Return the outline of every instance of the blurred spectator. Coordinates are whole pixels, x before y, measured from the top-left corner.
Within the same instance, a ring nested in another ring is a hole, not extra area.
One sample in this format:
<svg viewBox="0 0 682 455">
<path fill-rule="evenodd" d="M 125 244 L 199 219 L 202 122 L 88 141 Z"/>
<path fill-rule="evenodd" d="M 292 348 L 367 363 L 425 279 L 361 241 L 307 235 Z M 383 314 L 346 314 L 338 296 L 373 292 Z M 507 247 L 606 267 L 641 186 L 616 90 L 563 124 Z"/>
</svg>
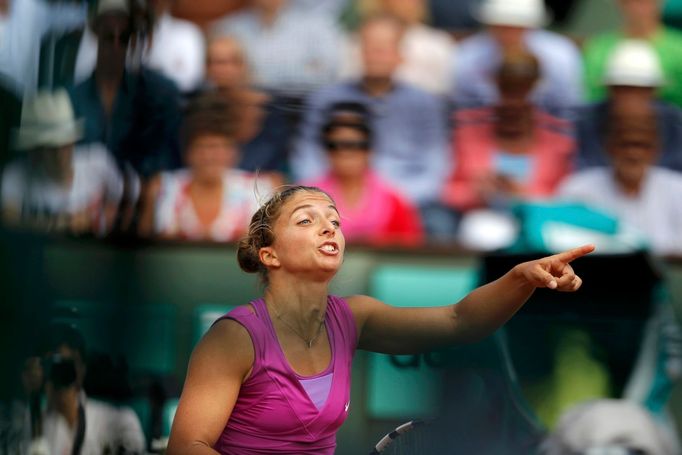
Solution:
<svg viewBox="0 0 682 455">
<path fill-rule="evenodd" d="M 538 60 L 531 54 L 521 51 L 503 56 L 503 60 L 494 77 L 501 99 L 495 106 L 459 111 L 456 116 L 453 149 L 456 165 L 455 169 L 445 186 L 442 196 L 444 203 L 461 213 L 480 208 L 507 209 L 513 199 L 544 198 L 552 195 L 563 178 L 570 172 L 574 144 L 570 136 L 567 123 L 533 106 L 529 97 L 540 78 L 541 72 Z"/>
<path fill-rule="evenodd" d="M 329 193 L 334 199 L 339 212 L 343 214 L 342 221 L 342 230 L 347 241 L 373 244 L 415 246 L 423 243 L 423 234 L 418 210 L 394 188 L 386 183 L 371 169 L 370 160 L 372 150 L 372 132 L 368 123 L 368 112 L 363 105 L 356 103 L 341 103 L 332 106 L 330 118 L 322 128 L 320 138 L 327 152 L 330 169 L 326 177 L 307 183 Z"/>
<path fill-rule="evenodd" d="M 204 74 L 205 39 L 202 31 L 191 22 L 173 17 L 170 12 L 171 6 L 177 0 L 148 0 L 155 16 L 151 43 L 142 50 L 142 63 L 153 69 L 158 71 L 175 83 L 179 90 L 186 93 L 196 89 L 203 80 Z M 96 66 L 98 44 L 96 35 L 90 28 L 86 28 L 81 39 L 75 66 L 74 80 L 78 83 L 88 78 Z"/>
<path fill-rule="evenodd" d="M 235 169 L 239 156 L 226 103 L 222 97 L 207 95 L 191 101 L 183 127 L 183 135 L 186 169 L 163 173 L 153 179 L 146 194 L 140 225 L 141 235 L 157 235 L 164 238 L 194 240 L 233 241 L 245 234 L 251 217 L 258 207 L 259 197 L 265 197 L 270 189 L 268 184 L 249 173 Z"/>
<path fill-rule="evenodd" d="M 396 79 L 411 84 L 435 94 L 445 95 L 451 93 L 452 75 L 452 66 L 449 61 L 453 57 L 455 50 L 455 43 L 448 34 L 428 26 L 423 23 L 426 17 L 428 5 L 427 0 L 382 0 L 377 3 L 379 12 L 389 14 L 394 16 L 404 23 L 405 28 L 401 44 L 402 62 L 396 72 Z M 361 73 L 362 66 L 359 45 L 356 37 L 350 44 L 345 64 L 344 73 L 349 76 L 358 77 Z"/>
<path fill-rule="evenodd" d="M 51 328 L 50 344 L 45 364 L 45 391 L 47 408 L 42 417 L 42 428 L 43 436 L 52 453 L 133 453 L 140 454 L 145 451 L 145 438 L 137 415 L 128 407 L 117 407 L 87 397 L 82 387 L 85 374 L 85 341 L 76 329 L 67 325 L 56 325 Z"/>
<path fill-rule="evenodd" d="M 82 27 L 86 20 L 87 7 L 85 0 L 61 1 L 35 0 L 4 0 L 9 2 L 9 13 L 3 21 L 5 23 L 0 40 L 0 74 L 10 81 L 12 88 L 18 94 L 29 96 L 34 95 L 38 87 L 38 73 L 42 38 L 49 34 L 56 36 L 68 31 Z"/>
<path fill-rule="evenodd" d="M 682 32 L 664 26 L 661 21 L 662 0 L 617 0 L 623 19 L 623 25 L 621 29 L 608 32 L 595 36 L 586 42 L 584 48 L 585 70 L 585 80 L 587 91 L 587 96 L 590 101 L 597 101 L 603 99 L 606 95 L 606 90 L 603 83 L 606 66 L 609 56 L 620 42 L 626 39 L 640 39 L 649 41 L 658 54 L 666 83 L 659 88 L 658 97 L 682 107 Z"/>
<path fill-rule="evenodd" d="M 106 234 L 111 230 L 123 192 L 123 180 L 114 161 L 103 146 L 96 144 L 73 146 L 82 135 L 83 121 L 74 117 L 67 91 L 60 90 L 53 93 L 41 92 L 34 98 L 27 101 L 23 107 L 21 125 L 16 135 L 16 148 L 26 154 L 7 166 L 2 175 L 2 217 L 7 224 L 20 225 L 46 231 L 65 231 L 76 233 Z"/>
<path fill-rule="evenodd" d="M 206 81 L 209 87 L 223 92 L 238 90 L 251 83 L 251 76 L 246 56 L 240 42 L 234 37 L 228 35 L 226 36 L 217 36 L 210 39 L 207 46 L 206 63 Z"/>
<path fill-rule="evenodd" d="M 228 35 L 236 37 L 243 45 L 253 73 L 253 82 L 258 86 L 276 95 L 295 99 L 320 86 L 335 81 L 338 75 L 339 48 L 342 44 L 342 36 L 336 24 L 323 15 L 316 15 L 294 8 L 288 0 L 252 0 L 248 9 L 228 15 L 217 21 L 212 27 L 213 33 L 219 36 Z"/>
<path fill-rule="evenodd" d="M 484 30 L 462 41 L 454 60 L 454 102 L 461 107 L 495 104 L 499 100 L 500 94 L 495 83 L 495 71 L 499 67 L 502 57 L 506 53 L 525 50 L 537 56 L 541 69 L 542 78 L 537 83 L 532 94 L 532 101 L 543 109 L 552 113 L 564 114 L 565 109 L 579 105 L 582 100 L 582 68 L 581 55 L 575 44 L 565 37 L 541 28 L 547 23 L 547 13 L 541 0 L 483 0 L 477 14 L 479 19 L 485 26 Z"/>
<path fill-rule="evenodd" d="M 339 20 L 351 0 L 291 0 L 294 7 L 306 12 L 323 15 L 327 16 L 330 20 L 335 21 Z"/>
<path fill-rule="evenodd" d="M 568 410 L 561 418 L 557 426 L 545 440 L 540 451 L 541 455 L 606 454 L 676 455 L 680 453 L 680 447 L 672 435 L 653 418 L 646 410 L 635 403 L 622 400 L 604 399 L 582 403 Z"/>
<path fill-rule="evenodd" d="M 437 200 L 445 177 L 449 171 L 449 161 L 446 149 L 446 113 L 444 104 L 434 96 L 414 87 L 394 80 L 395 72 L 401 62 L 400 46 L 403 26 L 396 20 L 386 16 L 378 16 L 368 19 L 361 28 L 360 33 L 363 62 L 363 73 L 361 78 L 328 87 L 312 95 L 308 101 L 308 107 L 302 124 L 300 141 L 292 152 L 291 169 L 298 180 L 308 180 L 321 177 L 328 168 L 324 152 L 320 146 L 319 133 L 330 105 L 342 101 L 352 101 L 364 104 L 370 112 L 372 128 L 375 132 L 372 165 L 379 175 L 389 183 L 402 189 L 406 197 L 422 207 Z"/>
<path fill-rule="evenodd" d="M 607 87 L 608 99 L 586 106 L 580 110 L 577 118 L 576 129 L 578 144 L 577 165 L 579 169 L 594 166 L 606 166 L 608 156 L 605 152 L 606 133 L 613 118 L 625 114 L 642 114 L 655 116 L 660 140 L 660 151 L 658 165 L 682 172 L 682 110 L 674 106 L 654 99 L 656 89 L 666 83 L 656 53 L 646 41 L 638 40 L 623 40 L 614 48 L 607 63 L 603 83 Z"/>
<path fill-rule="evenodd" d="M 208 90 L 215 90 L 227 99 L 231 109 L 238 112 L 233 119 L 235 130 L 235 139 L 239 145 L 241 158 L 238 168 L 251 172 L 267 173 L 275 182 L 274 186 L 283 183 L 287 168 L 288 151 L 290 146 L 291 131 L 286 114 L 272 98 L 263 91 L 250 87 L 249 69 L 242 49 L 238 41 L 233 37 L 225 36 L 213 38 L 208 45 L 206 74 Z"/>
<path fill-rule="evenodd" d="M 133 9 L 129 0 L 100 0 L 90 25 L 98 40 L 97 63 L 95 69 L 89 78 L 71 89 L 73 105 L 78 116 L 85 118 L 85 131 L 82 142 L 103 142 L 121 165 L 128 163 L 139 173 L 146 176 L 163 169 L 178 167 L 180 163 L 177 129 L 180 121 L 179 94 L 173 82 L 152 70 L 141 68 L 137 70 L 125 68 L 127 51 L 133 50 L 148 38 L 147 33 L 151 30 L 150 11 L 141 9 L 136 2 Z"/>
<path fill-rule="evenodd" d="M 616 118 L 611 122 L 607 136 L 606 149 L 610 158 L 610 166 L 591 168 L 580 172 L 568 178 L 562 185 L 557 195 L 564 199 L 578 201 L 591 205 L 615 216 L 627 225 L 635 228 L 649 240 L 653 252 L 657 254 L 682 254 L 682 201 L 679 196 L 682 192 L 682 173 L 654 166 L 657 160 L 660 146 L 659 134 L 654 116 L 630 115 Z"/>
</svg>

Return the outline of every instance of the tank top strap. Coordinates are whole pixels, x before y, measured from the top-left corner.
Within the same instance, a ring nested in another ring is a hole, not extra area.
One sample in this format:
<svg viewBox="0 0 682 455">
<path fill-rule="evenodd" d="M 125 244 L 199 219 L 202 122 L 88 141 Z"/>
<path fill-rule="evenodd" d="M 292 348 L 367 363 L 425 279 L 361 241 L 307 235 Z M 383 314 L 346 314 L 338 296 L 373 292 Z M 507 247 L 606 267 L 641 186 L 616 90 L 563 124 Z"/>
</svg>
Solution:
<svg viewBox="0 0 682 455">
<path fill-rule="evenodd" d="M 267 310 L 262 299 L 257 299 L 250 302 L 250 305 L 243 305 L 235 308 L 226 314 L 217 319 L 216 322 L 225 319 L 231 319 L 237 322 L 245 328 L 251 337 L 254 351 L 254 360 L 253 369 L 251 375 L 252 377 L 262 367 L 266 359 L 267 353 L 267 347 L 269 343 L 269 335 L 267 325 L 264 318 L 268 316 L 262 313 Z"/>
</svg>

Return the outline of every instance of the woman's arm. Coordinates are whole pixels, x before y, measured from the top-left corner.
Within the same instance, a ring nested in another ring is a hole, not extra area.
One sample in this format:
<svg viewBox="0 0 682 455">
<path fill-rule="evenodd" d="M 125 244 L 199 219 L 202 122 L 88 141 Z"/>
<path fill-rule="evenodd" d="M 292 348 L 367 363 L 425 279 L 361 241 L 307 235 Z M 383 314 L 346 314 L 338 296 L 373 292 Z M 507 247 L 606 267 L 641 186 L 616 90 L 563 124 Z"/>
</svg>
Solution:
<svg viewBox="0 0 682 455">
<path fill-rule="evenodd" d="M 359 338 L 358 347 L 362 349 L 393 354 L 408 354 L 420 352 L 436 347 L 477 341 L 489 335 L 509 320 L 528 299 L 536 288 L 547 288 L 559 291 L 576 291 L 583 281 L 573 272 L 570 262 L 594 250 L 594 246 L 588 245 L 537 260 L 519 264 L 500 278 L 474 290 L 457 304 L 440 307 L 414 308 L 396 308 L 366 296 L 356 296 L 347 298 L 358 327 Z"/>
<path fill-rule="evenodd" d="M 249 335 L 245 328 L 233 320 L 222 320 L 215 324 L 202 339 L 195 349 L 190 360 L 187 376 L 172 427 L 166 454 L 171 455 L 175 454 L 192 455 L 217 454 L 212 448 L 223 430 L 230 416 L 238 395 L 242 383 L 249 374 L 254 360 L 253 346 Z"/>
</svg>

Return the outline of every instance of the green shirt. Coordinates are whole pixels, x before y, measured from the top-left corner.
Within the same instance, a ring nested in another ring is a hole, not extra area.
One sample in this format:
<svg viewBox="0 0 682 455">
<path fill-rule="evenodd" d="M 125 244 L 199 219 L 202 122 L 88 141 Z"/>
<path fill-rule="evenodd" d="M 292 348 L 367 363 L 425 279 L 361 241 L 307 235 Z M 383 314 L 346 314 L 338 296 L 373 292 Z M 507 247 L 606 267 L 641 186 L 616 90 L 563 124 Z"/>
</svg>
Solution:
<svg viewBox="0 0 682 455">
<path fill-rule="evenodd" d="M 662 27 L 650 41 L 659 57 L 665 79 L 665 85 L 659 89 L 658 97 L 682 107 L 682 33 L 666 27 Z M 606 64 L 609 56 L 618 43 L 627 38 L 620 31 L 614 31 L 598 35 L 587 41 L 584 47 L 584 59 L 586 94 L 588 101 L 599 101 L 604 99 L 606 95 L 606 88 L 603 82 Z"/>
</svg>

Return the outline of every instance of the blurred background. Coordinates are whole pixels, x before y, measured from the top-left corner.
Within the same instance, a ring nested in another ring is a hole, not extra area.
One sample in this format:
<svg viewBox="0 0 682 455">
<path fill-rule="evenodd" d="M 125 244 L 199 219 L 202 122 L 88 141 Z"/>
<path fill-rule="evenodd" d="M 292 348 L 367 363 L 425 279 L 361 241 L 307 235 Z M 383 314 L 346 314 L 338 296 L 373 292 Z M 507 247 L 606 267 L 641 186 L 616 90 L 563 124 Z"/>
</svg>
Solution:
<svg viewBox="0 0 682 455">
<path fill-rule="evenodd" d="M 82 440 L 130 453 L 163 453 L 192 349 L 212 322 L 232 308 L 260 296 L 263 285 L 238 269 L 235 244 L 245 233 L 253 212 L 274 191 L 291 182 L 324 188 L 336 200 L 348 244 L 344 266 L 331 290 L 339 295 L 368 294 L 398 306 L 443 305 L 457 301 L 475 286 L 498 277 L 516 262 L 592 241 L 598 252 L 575 263 L 585 285 L 578 294 L 558 295 L 540 290 L 509 324 L 483 343 L 406 357 L 357 352 L 353 369 L 352 412 L 338 435 L 338 454 L 366 453 L 387 430 L 414 417 L 435 419 L 439 443 L 460 453 L 531 454 L 569 434 L 561 418 L 575 406 L 609 398 L 636 405 L 659 432 L 640 436 L 622 429 L 611 441 L 600 430 L 612 414 L 574 431 L 607 447 L 630 433 L 630 447 L 652 454 L 679 454 L 682 427 L 682 0 L 0 0 L 0 453 L 35 453 L 38 446 L 69 447 L 82 429 L 63 429 L 56 415 L 77 423 L 77 412 L 106 421 L 108 430 Z M 580 453 L 579 441 L 557 443 Z"/>
</svg>

